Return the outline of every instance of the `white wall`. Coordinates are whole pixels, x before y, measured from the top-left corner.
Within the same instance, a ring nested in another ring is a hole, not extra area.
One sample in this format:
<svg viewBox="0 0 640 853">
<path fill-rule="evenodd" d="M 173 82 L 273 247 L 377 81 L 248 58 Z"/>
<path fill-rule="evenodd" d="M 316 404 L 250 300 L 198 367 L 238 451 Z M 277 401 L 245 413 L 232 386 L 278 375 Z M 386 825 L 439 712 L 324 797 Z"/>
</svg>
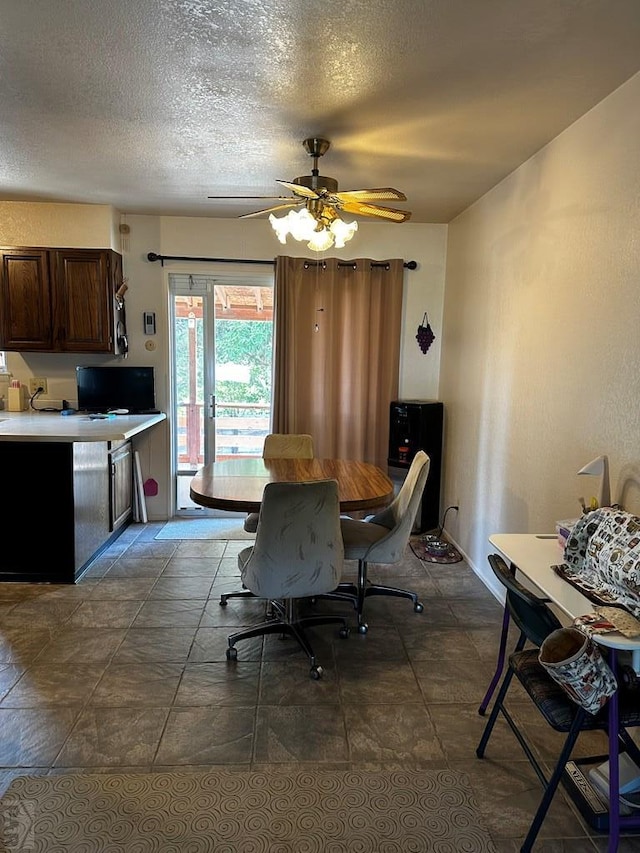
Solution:
<svg viewBox="0 0 640 853">
<path fill-rule="evenodd" d="M 578 496 L 597 495 L 597 478 L 576 476 L 577 470 L 599 454 L 610 455 L 612 497 L 633 512 L 640 512 L 640 347 L 640 78 L 638 74 L 603 101 L 449 225 L 443 344 L 440 388 L 445 407 L 445 505 L 458 504 L 460 514 L 450 513 L 446 525 L 479 573 L 489 578 L 486 556 L 491 550 L 487 538 L 493 532 L 553 532 L 555 521 L 579 515 Z"/>
<path fill-rule="evenodd" d="M 225 220 L 208 218 L 125 216 L 131 233 L 119 244 L 112 245 L 115 215 L 110 207 L 79 205 L 30 205 L 0 201 L 0 212 L 5 218 L 0 230 L 0 245 L 112 247 L 122 251 L 127 286 L 126 301 L 130 364 L 155 366 L 158 407 L 168 411 L 170 361 L 168 315 L 168 272 L 195 272 L 216 267 L 212 263 L 148 262 L 147 253 L 178 256 L 272 260 L 277 254 L 316 257 L 304 244 L 284 245 L 278 243 L 267 220 Z M 369 257 L 380 260 L 399 257 L 419 263 L 415 271 L 406 270 L 399 395 L 403 399 L 438 399 L 438 392 L 447 226 L 409 223 L 397 224 L 360 222 L 359 231 L 347 249 L 326 254 L 342 258 Z M 60 354 L 8 353 L 8 369 L 23 382 L 36 375 L 48 378 L 48 400 L 75 399 L 75 365 L 120 363 L 114 358 Z M 166 518 L 170 510 L 170 433 L 168 425 L 155 428 L 138 441 L 144 478 L 153 477 L 160 485 L 158 497 L 146 499 L 150 519 Z M 414 336 L 426 310 L 437 339 L 426 355 L 421 352 Z M 152 339 L 143 335 L 142 312 L 156 311 L 157 333 Z M 157 347 L 150 352 L 144 345 L 150 339 Z M 226 272 L 239 267 L 224 265 Z"/>
</svg>

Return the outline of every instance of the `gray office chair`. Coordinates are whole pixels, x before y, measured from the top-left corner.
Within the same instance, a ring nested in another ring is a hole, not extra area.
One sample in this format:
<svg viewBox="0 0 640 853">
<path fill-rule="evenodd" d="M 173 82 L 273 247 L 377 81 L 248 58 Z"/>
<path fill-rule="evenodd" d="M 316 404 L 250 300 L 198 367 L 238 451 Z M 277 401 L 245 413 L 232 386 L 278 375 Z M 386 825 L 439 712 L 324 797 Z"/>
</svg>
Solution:
<svg viewBox="0 0 640 853">
<path fill-rule="evenodd" d="M 335 589 L 339 583 L 344 563 L 344 552 L 340 523 L 338 485 L 336 480 L 320 480 L 310 482 L 270 483 L 265 487 L 254 545 L 241 551 L 237 559 L 243 584 L 252 595 L 270 600 L 275 616 L 255 626 L 235 632 L 228 637 L 227 660 L 235 660 L 237 656 L 236 643 L 247 638 L 276 633 L 292 635 L 308 656 L 311 664 L 311 677 L 318 680 L 323 672 L 305 633 L 306 627 L 328 624 L 341 624 L 340 638 L 348 637 L 349 629 L 345 618 L 333 615 L 314 615 L 298 617 L 298 599 L 312 598 Z"/>
<path fill-rule="evenodd" d="M 265 438 L 262 455 L 264 459 L 275 458 L 295 458 L 314 459 L 313 437 L 308 434 L 294 434 L 270 433 Z M 243 527 L 246 532 L 255 533 L 258 525 L 259 513 L 249 513 L 244 520 Z M 220 605 L 225 606 L 229 598 L 251 598 L 256 597 L 248 590 L 244 589 L 235 592 L 226 594 L 221 596 Z M 267 616 L 272 612 L 270 604 L 267 608 Z"/>
<path fill-rule="evenodd" d="M 401 560 L 407 547 L 429 471 L 430 459 L 424 451 L 419 451 L 414 458 L 399 492 L 391 504 L 380 512 L 363 521 L 342 517 L 341 524 L 346 560 L 358 560 L 358 574 L 357 583 L 341 583 L 333 593 L 324 597 L 351 601 L 357 613 L 359 633 L 364 634 L 369 630 L 364 618 L 364 605 L 366 597 L 384 595 L 410 599 L 414 603 L 414 612 L 421 613 L 424 608 L 416 593 L 405 589 L 371 583 L 368 578 L 368 563 L 393 564 Z"/>
<path fill-rule="evenodd" d="M 262 456 L 266 459 L 271 458 L 299 458 L 312 459 L 314 455 L 313 437 L 308 434 L 293 434 L 271 433 L 265 437 Z M 258 513 L 250 513 L 244 521 L 244 530 L 252 533 L 256 531 L 258 522 Z"/>
</svg>

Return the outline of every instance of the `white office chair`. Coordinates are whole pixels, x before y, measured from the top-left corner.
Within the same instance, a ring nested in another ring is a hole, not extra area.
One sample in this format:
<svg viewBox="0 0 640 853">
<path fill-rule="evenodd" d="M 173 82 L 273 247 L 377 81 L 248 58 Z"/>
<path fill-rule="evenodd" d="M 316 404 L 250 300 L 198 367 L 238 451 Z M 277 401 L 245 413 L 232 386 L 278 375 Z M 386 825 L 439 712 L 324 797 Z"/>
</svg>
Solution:
<svg viewBox="0 0 640 853">
<path fill-rule="evenodd" d="M 350 601 L 357 611 L 358 631 L 363 634 L 369 630 L 364 618 L 364 603 L 367 596 L 386 595 L 410 599 L 414 603 L 414 612 L 421 613 L 424 608 L 416 593 L 405 589 L 371 583 L 368 578 L 368 563 L 394 564 L 402 559 L 408 543 L 429 471 L 430 459 L 424 451 L 418 451 L 413 460 L 401 489 L 391 504 L 380 512 L 364 521 L 342 517 L 341 524 L 346 560 L 358 560 L 358 574 L 357 583 L 341 583 L 333 593 L 325 597 Z"/>
<path fill-rule="evenodd" d="M 305 632 L 305 627 L 337 623 L 341 625 L 339 636 L 345 639 L 350 633 L 344 617 L 332 615 L 315 615 L 299 618 L 296 612 L 298 599 L 314 597 L 337 588 L 342 572 L 344 553 L 340 523 L 338 485 L 336 480 L 321 480 L 312 482 L 270 483 L 265 487 L 254 545 L 241 551 L 238 560 L 243 584 L 252 595 L 270 600 L 275 617 L 252 627 L 235 632 L 228 637 L 227 660 L 237 659 L 235 644 L 243 639 L 275 633 L 292 635 L 308 656 L 311 664 L 311 678 L 318 679 L 323 674 Z"/>
<path fill-rule="evenodd" d="M 271 458 L 299 458 L 312 459 L 314 455 L 313 437 L 308 434 L 293 434 L 271 433 L 265 437 L 262 456 L 266 459 Z M 249 513 L 244 522 L 244 531 L 253 533 L 257 530 L 258 513 Z"/>
<path fill-rule="evenodd" d="M 265 438 L 262 455 L 264 459 L 275 458 L 295 458 L 314 459 L 313 437 L 308 434 L 294 434 L 270 433 Z M 259 513 L 255 512 L 247 515 L 242 526 L 246 532 L 255 533 L 257 529 Z M 220 605 L 225 606 L 229 598 L 251 598 L 255 595 L 247 589 L 222 595 Z M 272 613 L 270 604 L 267 608 L 267 616 Z"/>
</svg>

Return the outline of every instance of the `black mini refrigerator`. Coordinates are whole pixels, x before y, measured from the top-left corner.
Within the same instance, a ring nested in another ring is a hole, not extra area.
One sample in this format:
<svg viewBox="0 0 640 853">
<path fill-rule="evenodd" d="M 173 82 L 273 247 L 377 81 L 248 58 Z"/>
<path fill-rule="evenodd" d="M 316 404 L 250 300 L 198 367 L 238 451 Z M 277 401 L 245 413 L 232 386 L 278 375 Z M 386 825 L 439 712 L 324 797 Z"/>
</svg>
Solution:
<svg viewBox="0 0 640 853">
<path fill-rule="evenodd" d="M 430 469 L 413 529 L 413 533 L 420 533 L 440 527 L 440 504 L 443 428 L 443 403 L 435 401 L 399 400 L 390 403 L 390 419 L 388 463 L 388 475 L 396 487 L 396 491 L 400 488 L 413 459 L 419 450 L 424 450 L 430 458 Z"/>
</svg>

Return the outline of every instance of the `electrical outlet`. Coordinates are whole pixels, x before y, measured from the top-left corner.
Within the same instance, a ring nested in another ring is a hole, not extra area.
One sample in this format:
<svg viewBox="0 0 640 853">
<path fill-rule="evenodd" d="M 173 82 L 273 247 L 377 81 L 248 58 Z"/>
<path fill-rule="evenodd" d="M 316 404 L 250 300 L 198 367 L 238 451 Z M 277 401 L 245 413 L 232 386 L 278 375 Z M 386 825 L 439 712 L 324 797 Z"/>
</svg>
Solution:
<svg viewBox="0 0 640 853">
<path fill-rule="evenodd" d="M 42 377 L 33 377 L 29 379 L 29 389 L 31 395 L 35 394 L 39 388 L 42 388 L 42 393 L 47 394 L 47 382 L 46 378 Z"/>
</svg>

